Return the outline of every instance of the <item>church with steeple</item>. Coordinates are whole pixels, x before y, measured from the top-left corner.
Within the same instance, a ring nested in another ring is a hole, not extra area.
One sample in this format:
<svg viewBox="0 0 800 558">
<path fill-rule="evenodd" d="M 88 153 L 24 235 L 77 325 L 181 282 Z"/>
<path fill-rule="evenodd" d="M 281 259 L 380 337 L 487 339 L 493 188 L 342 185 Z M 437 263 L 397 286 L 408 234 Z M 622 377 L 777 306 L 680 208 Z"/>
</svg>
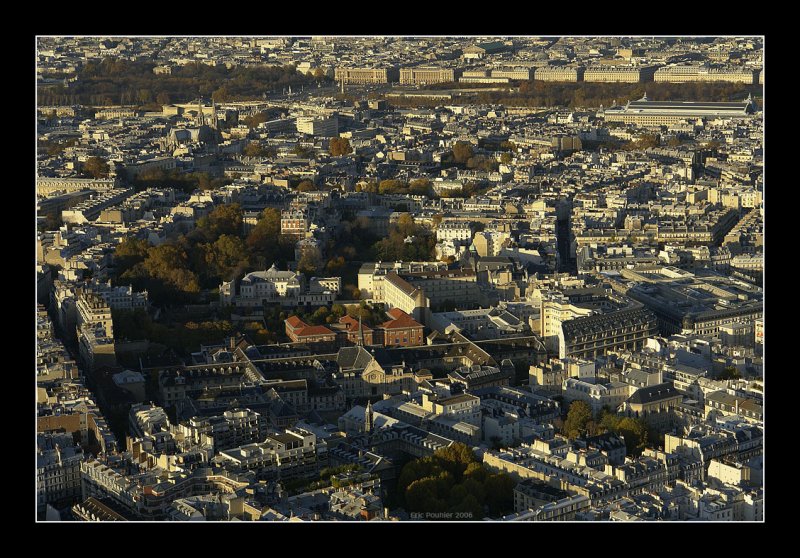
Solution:
<svg viewBox="0 0 800 558">
<path fill-rule="evenodd" d="M 214 150 L 220 139 L 218 128 L 218 120 L 216 104 L 212 99 L 210 104 L 199 97 L 195 102 L 183 104 L 168 105 L 163 108 L 165 114 L 174 114 L 184 118 L 184 122 L 178 122 L 176 126 L 170 129 L 164 141 L 164 148 L 173 151 L 173 155 L 188 154 L 189 152 Z"/>
</svg>

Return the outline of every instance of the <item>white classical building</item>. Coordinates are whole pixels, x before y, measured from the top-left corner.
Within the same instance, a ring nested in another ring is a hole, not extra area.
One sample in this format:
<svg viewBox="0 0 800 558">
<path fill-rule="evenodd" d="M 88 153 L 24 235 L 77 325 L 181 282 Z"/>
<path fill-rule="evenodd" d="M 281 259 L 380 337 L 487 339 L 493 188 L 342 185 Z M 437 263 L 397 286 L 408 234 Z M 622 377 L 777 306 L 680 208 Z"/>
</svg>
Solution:
<svg viewBox="0 0 800 558">
<path fill-rule="evenodd" d="M 444 241 L 448 240 L 457 241 L 463 243 L 469 243 L 473 235 L 473 229 L 470 223 L 462 222 L 443 222 L 436 228 L 437 241 Z"/>
<path fill-rule="evenodd" d="M 223 304 L 231 304 L 237 306 L 260 306 L 265 303 L 276 302 L 289 306 L 310 304 L 319 306 L 330 304 L 337 296 L 341 288 L 341 277 L 313 277 L 308 283 L 303 274 L 290 271 L 280 271 L 274 264 L 269 270 L 249 272 L 240 281 L 234 280 L 220 284 L 220 299 Z"/>
<path fill-rule="evenodd" d="M 590 405 L 593 413 L 598 413 L 605 406 L 615 410 L 629 397 L 629 385 L 619 382 L 593 383 L 577 378 L 570 377 L 563 380 L 562 387 L 562 394 L 565 401 L 571 402 L 577 400 L 581 400 Z"/>
</svg>

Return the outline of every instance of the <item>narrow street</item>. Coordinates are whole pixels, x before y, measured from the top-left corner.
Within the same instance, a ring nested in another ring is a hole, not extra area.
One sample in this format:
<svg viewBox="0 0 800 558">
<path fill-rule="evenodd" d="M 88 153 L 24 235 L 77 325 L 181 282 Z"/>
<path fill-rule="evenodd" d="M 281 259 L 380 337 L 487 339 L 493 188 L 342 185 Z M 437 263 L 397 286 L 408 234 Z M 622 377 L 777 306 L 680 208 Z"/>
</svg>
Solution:
<svg viewBox="0 0 800 558">
<path fill-rule="evenodd" d="M 570 252 L 569 248 L 570 242 L 570 224 L 568 219 L 557 221 L 557 232 L 556 230 L 558 248 L 560 260 L 559 272 L 567 272 L 573 274 L 577 274 L 577 264 L 575 259 L 570 257 Z"/>
</svg>

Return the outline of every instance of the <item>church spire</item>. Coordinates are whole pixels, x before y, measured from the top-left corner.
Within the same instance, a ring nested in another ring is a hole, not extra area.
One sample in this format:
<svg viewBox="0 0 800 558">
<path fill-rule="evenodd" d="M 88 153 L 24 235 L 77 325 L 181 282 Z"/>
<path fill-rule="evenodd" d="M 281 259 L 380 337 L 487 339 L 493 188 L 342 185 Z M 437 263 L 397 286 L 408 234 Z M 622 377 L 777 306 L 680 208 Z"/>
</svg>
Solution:
<svg viewBox="0 0 800 558">
<path fill-rule="evenodd" d="M 372 406 L 370 401 L 368 401 L 365 411 L 365 433 L 372 434 L 374 426 L 374 415 Z"/>
<path fill-rule="evenodd" d="M 198 125 L 201 126 L 205 125 L 205 121 L 204 114 L 203 110 L 202 97 L 198 97 Z"/>
</svg>

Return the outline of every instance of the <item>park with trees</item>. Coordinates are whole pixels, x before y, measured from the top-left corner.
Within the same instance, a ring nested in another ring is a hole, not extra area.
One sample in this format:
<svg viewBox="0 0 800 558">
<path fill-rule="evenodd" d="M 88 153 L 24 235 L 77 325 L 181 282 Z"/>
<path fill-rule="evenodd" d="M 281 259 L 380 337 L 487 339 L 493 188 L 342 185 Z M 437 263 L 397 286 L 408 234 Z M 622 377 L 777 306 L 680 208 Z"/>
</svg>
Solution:
<svg viewBox="0 0 800 558">
<path fill-rule="evenodd" d="M 68 88 L 60 84 L 48 87 L 39 87 L 38 92 L 39 103 L 43 105 L 76 104 L 99 106 L 104 105 L 137 105 L 146 110 L 160 110 L 162 104 L 173 102 L 189 102 L 200 96 L 213 99 L 217 103 L 261 98 L 264 93 L 279 92 L 290 86 L 295 89 L 312 86 L 330 80 L 325 76 L 311 76 L 298 72 L 293 64 L 236 66 L 229 68 L 224 65 L 211 65 L 195 62 L 175 67 L 170 74 L 154 74 L 155 61 L 146 60 L 136 61 L 106 57 L 99 61 L 90 60 L 76 71 L 76 79 Z"/>
<path fill-rule="evenodd" d="M 566 418 L 561 429 L 562 433 L 570 439 L 594 436 L 608 432 L 612 432 L 624 438 L 628 455 L 636 457 L 642 453 L 648 441 L 658 441 L 659 434 L 648 427 L 644 420 L 638 417 L 630 417 L 617 414 L 607 408 L 601 409 L 597 416 L 594 416 L 590 407 L 585 401 L 576 400 L 570 403 Z"/>
<path fill-rule="evenodd" d="M 407 511 L 426 513 L 449 512 L 448 519 L 479 520 L 487 516 L 495 518 L 513 512 L 513 491 L 516 481 L 507 473 L 490 471 L 475 455 L 469 447 L 462 443 L 457 443 L 436 450 L 432 456 L 410 461 L 402 469 L 397 482 L 397 498 Z"/>
</svg>

